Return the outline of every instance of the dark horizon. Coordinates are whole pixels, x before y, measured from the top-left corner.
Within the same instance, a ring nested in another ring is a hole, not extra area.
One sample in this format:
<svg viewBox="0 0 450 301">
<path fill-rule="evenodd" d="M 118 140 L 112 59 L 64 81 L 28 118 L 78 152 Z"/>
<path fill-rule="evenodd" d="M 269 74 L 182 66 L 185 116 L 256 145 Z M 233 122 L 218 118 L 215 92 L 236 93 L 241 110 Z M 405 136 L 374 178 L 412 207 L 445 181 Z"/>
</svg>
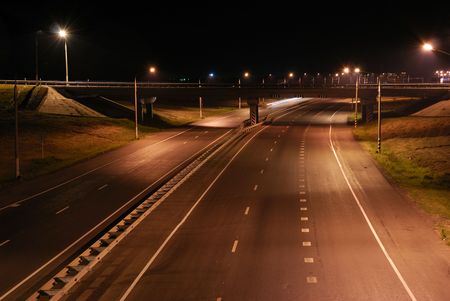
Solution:
<svg viewBox="0 0 450 301">
<path fill-rule="evenodd" d="M 136 7 L 106 7 L 98 5 L 68 4 L 64 6 L 6 4 L 0 15 L 0 37 L 2 44 L 0 51 L 0 78 L 35 78 L 35 37 L 38 30 L 42 31 L 38 39 L 40 77 L 44 79 L 64 80 L 64 45 L 55 34 L 59 25 L 68 29 L 69 74 L 70 80 L 131 80 L 135 75 L 142 80 L 148 80 L 147 68 L 152 64 L 158 67 L 158 80 L 170 80 L 186 77 L 194 81 L 212 72 L 223 78 L 237 78 L 245 69 L 258 77 L 270 73 L 281 76 L 287 72 L 304 73 L 333 73 L 345 66 L 359 66 L 365 72 L 405 72 L 419 76 L 431 76 L 436 69 L 449 69 L 450 63 L 449 57 L 438 53 L 424 53 L 420 48 L 421 42 L 432 41 L 439 48 L 448 50 L 450 42 L 450 12 L 436 5 L 432 7 L 405 8 L 401 11 L 385 5 L 381 8 L 352 10 L 350 4 L 325 8 L 315 5 L 299 9 L 294 5 L 267 7 L 260 5 L 244 6 L 227 2 L 222 4 L 181 7 L 177 4 L 177 9 L 161 5 L 147 9 Z"/>
</svg>

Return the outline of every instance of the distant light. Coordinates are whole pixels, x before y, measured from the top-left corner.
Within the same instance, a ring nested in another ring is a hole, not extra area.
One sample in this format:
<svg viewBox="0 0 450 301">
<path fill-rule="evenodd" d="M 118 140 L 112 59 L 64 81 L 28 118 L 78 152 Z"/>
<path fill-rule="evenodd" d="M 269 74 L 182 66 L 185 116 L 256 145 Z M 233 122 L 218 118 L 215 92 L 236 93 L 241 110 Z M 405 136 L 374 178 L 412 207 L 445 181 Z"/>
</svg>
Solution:
<svg viewBox="0 0 450 301">
<path fill-rule="evenodd" d="M 210 72 L 212 73 L 208 74 L 209 77 L 214 77 L 214 73 Z"/>
<path fill-rule="evenodd" d="M 337 77 L 340 75 L 337 73 L 334 75 Z"/>
<path fill-rule="evenodd" d="M 156 73 L 156 68 L 152 66 L 149 68 L 149 72 L 152 74 Z"/>
<path fill-rule="evenodd" d="M 359 73 L 360 72 L 360 68 L 355 68 L 354 71 L 355 73 Z"/>
<path fill-rule="evenodd" d="M 428 51 L 432 51 L 434 49 L 433 45 L 429 44 L 431 43 L 426 43 L 424 44 L 423 44 L 422 48 L 424 49 L 422 50 Z"/>
<path fill-rule="evenodd" d="M 250 76 L 249 72 L 245 72 L 244 75 L 244 77 L 248 78 Z"/>
<path fill-rule="evenodd" d="M 294 77 L 294 73 L 290 72 L 288 76 L 291 78 Z"/>
<path fill-rule="evenodd" d="M 347 67 L 346 66 L 343 70 L 344 73 L 349 73 L 350 71 L 351 70 Z"/>
<path fill-rule="evenodd" d="M 58 35 L 62 38 L 66 38 L 67 34 L 66 30 L 61 29 L 60 31 L 59 29 Z"/>
<path fill-rule="evenodd" d="M 317 73 L 317 76 L 320 76 L 320 73 Z"/>
</svg>

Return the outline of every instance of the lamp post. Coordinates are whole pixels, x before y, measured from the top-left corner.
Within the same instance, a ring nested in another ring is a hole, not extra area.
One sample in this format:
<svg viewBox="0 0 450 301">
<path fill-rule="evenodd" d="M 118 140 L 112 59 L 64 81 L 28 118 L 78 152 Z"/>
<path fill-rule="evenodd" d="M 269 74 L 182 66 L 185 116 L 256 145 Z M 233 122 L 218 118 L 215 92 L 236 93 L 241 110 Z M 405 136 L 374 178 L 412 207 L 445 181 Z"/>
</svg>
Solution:
<svg viewBox="0 0 450 301">
<path fill-rule="evenodd" d="M 138 126 L 138 120 L 137 97 L 137 80 L 135 76 L 134 81 L 134 99 L 135 119 L 135 139 L 137 140 L 139 139 Z"/>
<path fill-rule="evenodd" d="M 249 72 L 244 72 L 243 76 L 245 77 L 243 78 L 249 78 L 250 74 Z M 240 94 L 239 97 L 239 104 L 238 108 L 241 109 L 241 105 L 242 101 Z M 238 80 L 238 87 L 240 90 L 241 86 L 241 76 Z"/>
<path fill-rule="evenodd" d="M 39 79 L 39 55 L 38 48 L 39 40 L 39 36 L 42 32 L 41 30 L 37 30 L 35 34 L 35 76 L 36 84 L 38 83 Z"/>
<path fill-rule="evenodd" d="M 357 127 L 357 123 L 358 105 L 358 98 L 359 82 L 360 70 L 359 68 L 355 68 L 355 70 L 354 70 L 357 75 L 356 74 L 355 92 L 355 117 L 354 124 L 355 128 Z"/>
<path fill-rule="evenodd" d="M 58 33 L 59 37 L 64 39 L 65 58 L 65 62 L 66 78 L 66 85 L 68 85 L 69 78 L 68 73 L 68 58 L 67 41 L 67 34 L 66 30 L 61 29 Z"/>
<path fill-rule="evenodd" d="M 377 153 L 381 153 L 381 82 L 378 78 L 378 90 L 377 103 L 378 107 L 377 126 Z"/>
</svg>

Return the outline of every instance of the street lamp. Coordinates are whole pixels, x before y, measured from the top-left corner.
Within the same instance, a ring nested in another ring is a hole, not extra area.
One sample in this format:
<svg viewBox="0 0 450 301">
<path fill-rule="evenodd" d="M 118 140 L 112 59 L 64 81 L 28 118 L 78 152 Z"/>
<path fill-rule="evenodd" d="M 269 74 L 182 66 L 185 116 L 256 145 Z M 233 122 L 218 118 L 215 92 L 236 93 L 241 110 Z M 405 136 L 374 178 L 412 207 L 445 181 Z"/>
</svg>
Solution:
<svg viewBox="0 0 450 301">
<path fill-rule="evenodd" d="M 245 79 L 250 77 L 250 73 L 248 72 L 244 72 L 243 75 Z M 241 86 L 241 76 L 238 80 L 238 87 L 240 90 Z M 242 99 L 241 101 L 241 96 L 239 96 L 239 103 L 238 108 L 241 109 L 241 105 Z"/>
<path fill-rule="evenodd" d="M 66 85 L 68 85 L 68 62 L 67 39 L 67 34 L 66 30 L 61 29 L 58 33 L 59 37 L 63 39 L 64 39 L 65 55 L 65 59 L 66 77 Z"/>
<path fill-rule="evenodd" d="M 438 49 L 434 48 L 434 46 L 430 43 L 425 43 L 422 45 L 422 49 L 427 52 L 436 51 L 444 54 L 450 56 L 450 53 L 441 49 Z"/>
<path fill-rule="evenodd" d="M 357 107 L 358 100 L 359 84 L 360 68 L 355 68 L 354 71 L 357 75 L 356 77 L 355 90 L 355 118 L 354 123 L 355 129 L 357 126 L 357 115 L 358 111 Z"/>
</svg>

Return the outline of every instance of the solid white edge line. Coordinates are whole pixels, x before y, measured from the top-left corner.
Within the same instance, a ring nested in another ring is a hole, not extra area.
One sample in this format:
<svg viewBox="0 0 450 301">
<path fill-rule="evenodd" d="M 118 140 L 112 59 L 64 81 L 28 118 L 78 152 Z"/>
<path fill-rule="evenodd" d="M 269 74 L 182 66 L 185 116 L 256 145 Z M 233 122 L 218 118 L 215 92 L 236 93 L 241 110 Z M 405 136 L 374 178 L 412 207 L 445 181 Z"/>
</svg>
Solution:
<svg viewBox="0 0 450 301">
<path fill-rule="evenodd" d="M 158 249 L 148 261 L 144 267 L 136 277 L 132 283 L 125 292 L 119 300 L 120 301 L 124 301 L 128 296 L 137 284 L 144 274 L 150 267 L 155 260 L 181 226 L 183 225 L 194 210 L 221 176 L 234 160 L 247 145 L 261 132 L 267 128 L 267 126 L 265 126 L 261 129 L 250 138 L 236 153 L 214 179 L 202 194 L 193 205 L 183 218 L 171 232 L 164 241 Z"/>
<path fill-rule="evenodd" d="M 15 202 L 13 203 L 21 203 L 39 196 L 65 185 L 85 176 L 94 172 L 102 168 L 124 159 L 123 157 L 117 159 L 100 166 L 68 180 L 55 186 L 49 188 L 45 190 Z M 164 139 L 147 146 L 148 147 L 154 146 L 173 138 L 186 132 L 194 128 L 190 128 L 188 129 L 183 131 Z M 10 205 L 7 205 L 7 206 L 0 208 L 0 211 L 4 210 L 10 207 Z M 133 155 L 137 152 L 140 150 L 138 150 L 128 155 L 129 156 Z"/>
<path fill-rule="evenodd" d="M 331 132 L 332 132 L 332 120 L 334 116 L 338 111 L 337 111 L 330 117 L 329 140 L 330 146 L 346 183 L 350 190 L 353 197 L 372 233 L 379 246 L 390 265 L 393 270 L 405 289 L 411 300 L 416 301 L 417 300 L 398 269 L 393 260 L 388 253 L 386 249 L 374 228 L 369 218 L 354 191 L 344 171 L 341 163 L 338 157 L 333 144 Z"/>
<path fill-rule="evenodd" d="M 126 203 L 116 210 L 90 230 L 59 253 L 52 258 L 39 268 L 22 280 L 0 297 L 0 301 L 4 299 L 22 285 L 38 273 L 45 268 L 55 260 L 86 237 L 112 217 L 115 215 L 137 198 L 141 196 L 141 194 L 153 185 L 162 179 L 175 170 L 185 162 L 191 159 L 196 156 L 207 148 L 214 143 L 219 140 L 231 131 L 231 129 L 225 133 L 196 153 L 173 168 L 165 174 L 141 191 Z"/>
</svg>

